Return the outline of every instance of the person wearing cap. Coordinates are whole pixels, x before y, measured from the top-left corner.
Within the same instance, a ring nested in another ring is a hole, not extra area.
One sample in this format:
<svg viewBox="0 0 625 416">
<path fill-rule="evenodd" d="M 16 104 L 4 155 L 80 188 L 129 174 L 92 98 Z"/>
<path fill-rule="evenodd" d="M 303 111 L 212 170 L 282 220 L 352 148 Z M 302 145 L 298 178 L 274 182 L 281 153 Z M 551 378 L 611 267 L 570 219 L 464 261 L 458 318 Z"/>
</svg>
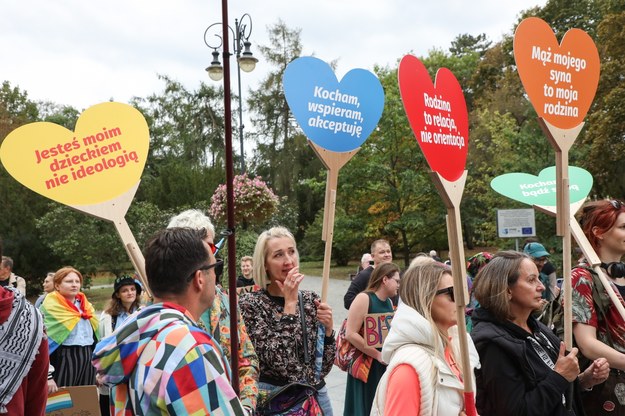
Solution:
<svg viewBox="0 0 625 416">
<path fill-rule="evenodd" d="M 123 275 L 116 278 L 114 285 L 114 289 L 110 300 L 100 317 L 98 330 L 100 339 L 103 339 L 111 334 L 123 324 L 129 316 L 140 309 L 140 297 L 142 290 L 141 286 L 131 275 Z M 110 415 L 110 388 L 106 386 L 99 386 L 100 409 L 103 416 Z"/>
<path fill-rule="evenodd" d="M 537 242 L 529 242 L 524 247 L 523 252 L 531 257 L 538 269 L 541 281 L 545 287 L 545 289 L 542 295 L 543 299 L 550 301 L 554 300 L 558 294 L 556 270 L 548 261 L 550 254 L 543 245 Z"/>
</svg>

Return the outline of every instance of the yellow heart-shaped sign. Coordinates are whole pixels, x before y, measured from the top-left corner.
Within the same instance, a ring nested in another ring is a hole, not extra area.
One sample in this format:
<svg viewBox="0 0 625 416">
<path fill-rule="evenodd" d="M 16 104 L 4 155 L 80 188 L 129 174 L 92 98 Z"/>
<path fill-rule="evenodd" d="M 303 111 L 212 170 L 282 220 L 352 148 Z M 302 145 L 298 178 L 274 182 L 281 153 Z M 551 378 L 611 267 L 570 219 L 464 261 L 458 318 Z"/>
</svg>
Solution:
<svg viewBox="0 0 625 416">
<path fill-rule="evenodd" d="M 146 162 L 149 145 L 149 130 L 143 115 L 130 105 L 113 102 L 107 102 L 90 107 L 82 113 L 77 122 L 75 133 L 54 123 L 40 122 L 28 124 L 16 129 L 6 137 L 0 148 L 0 159 L 7 170 L 16 180 L 37 193 L 66 205 L 94 205 L 113 199 L 137 185 Z"/>
</svg>

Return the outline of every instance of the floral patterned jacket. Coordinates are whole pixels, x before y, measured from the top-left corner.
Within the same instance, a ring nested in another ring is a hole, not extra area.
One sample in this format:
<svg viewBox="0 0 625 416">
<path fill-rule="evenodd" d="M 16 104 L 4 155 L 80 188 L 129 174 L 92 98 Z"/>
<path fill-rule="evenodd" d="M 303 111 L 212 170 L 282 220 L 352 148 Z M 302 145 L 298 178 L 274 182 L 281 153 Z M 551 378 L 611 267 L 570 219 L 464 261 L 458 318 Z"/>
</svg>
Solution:
<svg viewBox="0 0 625 416">
<path fill-rule="evenodd" d="M 253 345 L 247 332 L 246 326 L 239 310 L 238 312 L 238 331 L 239 347 L 238 354 L 239 376 L 239 397 L 243 406 L 252 409 L 256 408 L 258 392 L 259 365 L 257 356 Z M 200 319 L 206 327 L 208 332 L 218 341 L 228 361 L 231 359 L 230 354 L 231 347 L 230 334 L 230 316 L 229 299 L 227 293 L 218 288 L 213 306 L 203 313 Z"/>
<path fill-rule="evenodd" d="M 609 329 L 612 341 L 616 350 L 625 354 L 625 322 L 614 305 L 611 304 L 606 312 L 606 317 L 609 322 L 607 325 L 598 312 L 593 301 L 592 291 L 593 289 L 593 280 L 591 272 L 587 269 L 588 265 L 585 262 L 572 269 L 571 275 L 572 279 L 572 319 L 574 323 L 583 323 L 597 328 L 597 338 L 607 345 L 611 345 L 606 334 Z M 625 304 L 616 286 L 612 282 L 612 287 L 621 303 Z M 606 297 L 608 296 L 604 289 L 602 296 Z"/>
<path fill-rule="evenodd" d="M 275 385 L 281 385 L 291 382 L 302 381 L 312 385 L 319 385 L 320 381 L 315 378 L 315 350 L 317 342 L 318 330 L 317 309 L 313 300 L 319 299 L 319 295 L 311 291 L 301 291 L 304 307 L 306 332 L 309 355 L 309 362 L 304 362 L 302 328 L 298 307 L 298 313 L 294 315 L 284 314 L 284 298 L 271 296 L 265 289 L 260 291 L 244 294 L 239 300 L 239 305 L 260 362 L 260 380 Z M 334 336 L 324 338 L 323 358 L 321 376 L 321 382 L 332 368 L 336 350 Z"/>
</svg>

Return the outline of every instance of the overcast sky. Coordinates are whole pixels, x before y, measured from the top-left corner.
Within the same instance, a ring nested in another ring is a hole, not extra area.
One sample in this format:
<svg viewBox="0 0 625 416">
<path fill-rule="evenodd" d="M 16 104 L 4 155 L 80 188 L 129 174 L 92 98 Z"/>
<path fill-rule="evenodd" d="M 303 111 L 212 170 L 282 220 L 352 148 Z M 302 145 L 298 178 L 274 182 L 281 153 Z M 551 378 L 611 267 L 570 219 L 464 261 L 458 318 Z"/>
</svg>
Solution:
<svg viewBox="0 0 625 416">
<path fill-rule="evenodd" d="M 204 69 L 210 63 L 211 55 L 203 40 L 203 32 L 210 24 L 221 20 L 221 0 L 111 0 L 105 1 L 54 0 L 4 1 L 0 15 L 0 78 L 28 92 L 30 98 L 74 106 L 80 110 L 112 98 L 116 101 L 126 102 L 133 96 L 143 97 L 162 90 L 162 84 L 156 74 L 163 74 L 183 83 L 187 88 L 196 89 L 201 81 L 210 82 Z M 485 32 L 491 41 L 499 41 L 504 33 L 510 33 L 521 11 L 546 4 L 546 0 L 389 0 L 385 1 L 361 0 L 242 0 L 229 2 L 229 15 L 232 27 L 236 17 L 248 12 L 253 18 L 252 50 L 260 60 L 256 70 L 242 76 L 243 89 L 253 88 L 268 70 L 254 45 L 268 45 L 267 27 L 281 19 L 291 28 L 299 28 L 305 55 L 313 54 L 327 62 L 338 59 L 337 75 L 340 77 L 353 68 L 373 69 L 374 64 L 391 65 L 408 52 L 423 57 L 432 47 L 447 49 L 454 38 L 461 33 L 476 35 Z M 233 87 L 236 92 L 236 77 L 233 72 Z"/>
</svg>

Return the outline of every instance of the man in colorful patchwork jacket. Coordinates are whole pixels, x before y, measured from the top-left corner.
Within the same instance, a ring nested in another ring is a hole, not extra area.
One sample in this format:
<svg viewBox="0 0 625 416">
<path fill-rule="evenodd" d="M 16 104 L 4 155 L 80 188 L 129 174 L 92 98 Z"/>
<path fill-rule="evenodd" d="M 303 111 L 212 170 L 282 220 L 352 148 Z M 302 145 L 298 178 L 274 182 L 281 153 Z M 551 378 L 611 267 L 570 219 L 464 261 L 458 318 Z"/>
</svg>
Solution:
<svg viewBox="0 0 625 416">
<path fill-rule="evenodd" d="M 170 228 L 162 231 L 148 243 L 145 259 L 148 282 L 154 296 L 154 303 L 130 318 L 110 336 L 97 344 L 92 361 L 97 370 L 99 382 L 113 387 L 111 400 L 115 415 L 181 414 L 198 415 L 245 415 L 242 406 L 230 383 L 230 369 L 216 341 L 196 324 L 202 313 L 212 305 L 215 295 L 215 268 L 218 264 L 208 244 L 204 240 L 207 231 L 184 228 Z"/>
</svg>

